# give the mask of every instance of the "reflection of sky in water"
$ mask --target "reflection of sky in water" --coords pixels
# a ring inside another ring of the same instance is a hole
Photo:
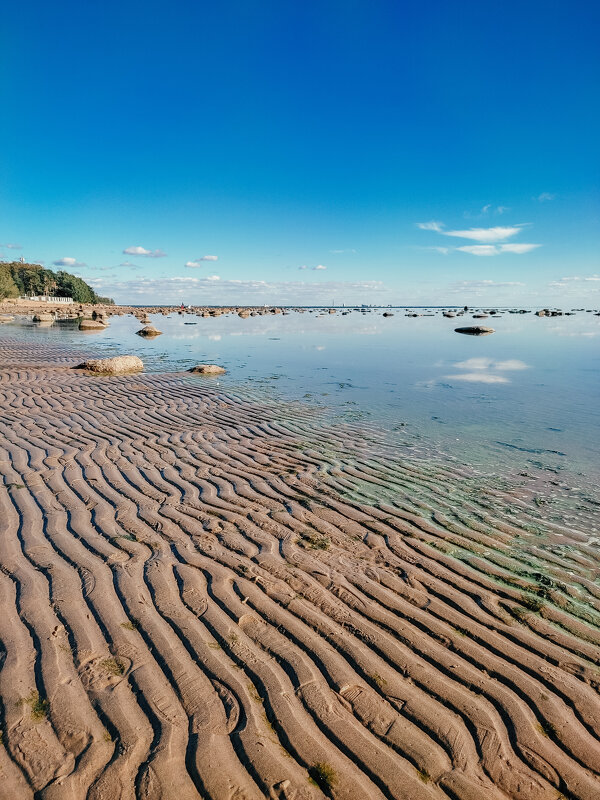
[[[181,369],[207,361],[226,365],[229,374],[219,380],[220,387],[242,387],[328,407],[341,419],[370,421],[455,455],[482,465],[504,460],[556,469],[589,469],[600,463],[598,395],[599,356],[596,337],[600,332],[600,318],[585,313],[552,319],[507,314],[486,320],[497,331],[493,336],[475,337],[456,335],[452,328],[471,323],[470,317],[447,319],[440,316],[408,318],[398,309],[393,317],[384,319],[379,312],[326,315],[304,313],[239,319],[236,315],[206,319],[188,315],[152,318],[164,336],[149,341],[133,335],[141,326],[132,317],[113,317],[107,331],[86,336],[64,323],[47,328],[28,328],[25,334],[91,350],[140,354],[149,370]],[[13,325],[4,325],[2,334],[16,333]]]

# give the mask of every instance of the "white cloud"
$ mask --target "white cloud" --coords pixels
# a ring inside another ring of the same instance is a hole
[[[54,266],[61,267],[71,267],[80,268],[86,266],[86,264],[82,262],[78,262],[76,258],[72,257],[63,257],[52,262]]]
[[[503,214],[511,210],[509,209],[511,208],[504,206],[498,206],[496,210],[499,215]]]
[[[22,249],[22,245],[14,243],[8,243],[4,244],[0,244],[0,248],[1,247],[9,249],[14,249],[18,250]]]
[[[441,233],[444,226],[443,222],[433,221],[427,222],[420,222],[416,223],[417,227],[423,230],[427,230],[439,232]]]
[[[211,276],[207,276],[206,279],[208,281],[220,281],[220,276],[216,275],[209,275]]]
[[[456,248],[459,251],[468,253],[473,255],[480,256],[493,256],[498,255],[500,251],[499,251],[497,247],[493,245],[469,245]]]
[[[540,244],[526,243],[510,243],[506,244],[500,244],[500,252],[504,252],[518,254],[523,254],[528,252],[541,246]]]
[[[477,256],[494,256],[503,253],[524,254],[542,245],[537,244],[527,243],[515,243],[513,244],[487,245],[469,245],[456,248],[457,251],[465,252]]]
[[[169,304],[181,302],[183,296],[190,303],[212,303],[228,305],[247,304],[304,304],[311,305],[321,303],[325,297],[329,303],[332,296],[347,304],[381,302],[388,296],[389,290],[379,281],[336,282],[332,281],[320,282],[287,281],[271,282],[259,280],[215,280],[217,276],[197,277],[188,275],[169,278],[133,278],[129,280],[109,280],[107,276],[93,279],[93,284],[103,295],[112,296],[118,303]]]
[[[525,285],[521,282],[510,281],[502,282],[491,280],[464,280],[453,283],[448,291],[455,293],[461,293],[473,291],[480,294],[482,290],[493,289],[499,289],[515,287],[521,287]]]
[[[348,248],[346,249],[342,249],[330,250],[329,252],[332,254],[344,254],[346,253],[355,254],[357,253],[356,249]]]
[[[313,270],[326,270],[327,268],[326,266],[322,265],[315,265],[317,266],[313,267]]]
[[[422,249],[434,251],[440,253],[444,255],[446,255],[450,252],[450,248],[441,246],[430,246],[432,247],[428,247],[422,248]]]
[[[515,235],[520,232],[522,225],[516,226],[497,226],[489,228],[473,228],[462,230],[438,231],[444,235],[460,238],[465,238],[484,243],[488,243],[497,242]]]
[[[307,265],[303,265],[298,267],[299,270],[304,270],[308,269],[308,267]]]
[[[218,256],[216,255],[205,255],[195,260],[200,261],[207,261],[214,262],[218,261]]]
[[[536,199],[540,202],[545,202],[553,200],[556,196],[557,195],[547,192],[543,192],[539,195],[538,195]]]
[[[140,246],[133,246],[131,247],[125,248],[122,252],[127,255],[135,255],[155,258],[164,257],[168,254],[159,249],[152,251]]]
[[[553,282],[553,283],[549,285],[561,285],[568,282],[595,282],[600,281],[600,275],[595,274],[593,275],[584,277],[582,276],[569,276],[561,278],[560,281]]]

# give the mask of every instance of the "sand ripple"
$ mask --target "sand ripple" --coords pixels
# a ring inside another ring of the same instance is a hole
[[[543,513],[521,492],[486,486],[458,468],[405,460],[385,438],[363,428],[320,424],[318,410],[297,406],[276,416],[255,398],[230,396],[199,378],[179,374],[93,377],[69,369],[82,355],[0,341],[0,715],[0,797],[53,800],[157,798],[232,800],[346,798],[460,799],[595,800],[600,796],[599,556],[596,540],[582,527]]]

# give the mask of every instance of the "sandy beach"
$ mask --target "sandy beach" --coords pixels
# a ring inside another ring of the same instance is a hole
[[[95,376],[73,369],[82,353],[6,338],[0,346],[0,693],[1,697],[0,798],[56,800],[158,798],[230,800],[346,798],[461,799],[593,800],[600,795],[599,619],[598,552],[583,531],[549,518],[523,495],[482,487],[465,469],[403,460],[385,438],[346,423],[319,427],[318,411],[298,405],[280,411],[221,391],[210,379],[179,373]],[[527,567],[530,554],[547,562],[545,575]]]

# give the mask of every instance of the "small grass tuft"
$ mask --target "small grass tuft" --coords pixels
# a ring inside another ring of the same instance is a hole
[[[557,732],[555,726],[551,723],[544,720],[542,723],[536,725],[536,728],[544,737],[555,736]]]
[[[308,770],[310,778],[322,791],[327,792],[331,790],[337,781],[337,777],[332,767],[328,764],[324,762],[317,762]]]
[[[251,698],[254,702],[262,704],[264,702],[258,691],[255,686],[252,682],[248,682],[247,687],[249,694]]]
[[[49,710],[49,701],[46,699],[42,699],[37,691],[33,690],[28,697],[22,699],[20,703],[30,705],[32,719],[36,722],[39,722],[47,717]]]
[[[418,770],[418,776],[420,780],[424,783],[428,783],[431,781],[431,777],[428,772],[424,769],[420,769],[422,770]]]
[[[385,679],[378,674],[375,673],[370,676],[373,681],[378,687],[379,689],[383,689],[387,682]]]
[[[100,665],[107,672],[111,675],[117,677],[123,675],[125,671],[125,667],[123,663],[117,658],[112,657],[103,660]]]
[[[536,597],[531,597],[528,595],[525,594],[521,595],[521,604],[528,609],[533,612],[538,612],[544,607],[544,603]]]
[[[139,627],[139,623],[136,621],[127,621],[129,622],[121,623],[121,627],[127,630],[133,631],[137,629]]]

